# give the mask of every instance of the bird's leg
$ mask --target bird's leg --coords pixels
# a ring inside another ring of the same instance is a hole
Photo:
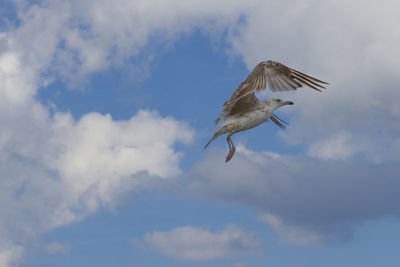
[[[232,149],[231,144],[229,140],[229,134],[228,137],[226,139],[228,144],[229,150],[226,160],[226,162],[230,161],[228,160],[230,153],[231,155],[231,151]]]
[[[229,152],[226,159],[226,162],[229,162],[235,153],[236,149],[233,142],[231,138],[232,134],[230,134],[227,136],[227,140],[229,147]]]
[[[232,148],[232,152],[230,153],[232,153],[230,159],[232,158],[235,153],[236,149],[236,148],[231,138],[231,137],[230,135],[229,139],[231,143]]]
[[[229,161],[229,157],[231,153],[232,148],[229,140],[229,135],[226,139],[228,144],[229,150],[226,160],[227,163]]]

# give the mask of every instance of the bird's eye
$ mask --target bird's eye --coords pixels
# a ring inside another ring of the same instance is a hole
[[[277,99],[277,102],[281,102],[281,100],[279,99]]]

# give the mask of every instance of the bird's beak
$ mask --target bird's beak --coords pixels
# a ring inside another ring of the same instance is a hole
[[[291,101],[286,101],[282,104],[287,105],[292,105],[295,104]]]

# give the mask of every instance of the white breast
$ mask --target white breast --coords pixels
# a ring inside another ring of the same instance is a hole
[[[227,118],[218,128],[221,129],[225,127],[224,133],[230,132],[233,133],[243,131],[257,126],[266,121],[267,121],[271,114],[265,112],[265,111],[261,110],[257,110],[255,111],[242,114],[236,114]]]

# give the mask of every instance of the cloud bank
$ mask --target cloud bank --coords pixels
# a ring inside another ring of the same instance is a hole
[[[49,230],[78,221],[102,206],[114,205],[115,199],[136,188],[150,184],[152,179],[172,177],[180,173],[179,162],[181,154],[174,149],[174,145],[179,142],[187,143],[191,141],[193,133],[186,125],[171,118],[164,118],[154,113],[142,111],[126,121],[113,121],[110,115],[103,115],[96,113],[87,114],[78,121],[74,121],[69,114],[57,114],[50,120],[46,117],[41,120],[30,121],[30,125],[24,124],[26,118],[21,122],[14,121],[16,129],[12,129],[14,134],[2,145],[0,156],[2,162],[0,169],[2,174],[1,185],[2,191],[0,208],[3,215],[0,221],[0,231],[2,238],[0,249],[4,250],[6,242],[10,240],[17,244],[24,244],[38,235]],[[29,126],[34,127],[36,131],[29,131]]]
[[[380,218],[386,216],[400,216],[400,210],[397,204],[400,200],[396,190],[400,185],[398,177],[398,164],[394,163],[378,164],[371,164],[367,162],[347,162],[340,160],[326,160],[303,156],[282,155],[269,152],[254,152],[239,145],[237,154],[231,164],[224,164],[224,157],[225,151],[214,150],[191,170],[191,178],[187,185],[190,194],[205,198],[237,203],[248,206],[259,212],[261,221],[268,223],[284,242],[295,244],[320,245],[330,242],[341,242],[349,239],[357,226],[366,221]]]

